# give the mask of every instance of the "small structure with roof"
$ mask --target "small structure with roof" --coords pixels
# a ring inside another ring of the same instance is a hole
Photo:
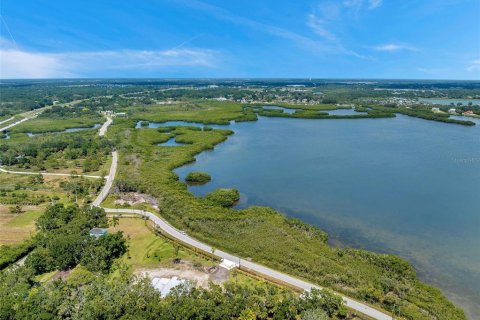
[[[456,114],[456,109],[454,108],[450,108],[448,111],[448,113],[452,114]]]
[[[224,258],[219,266],[219,267],[226,268],[224,269],[230,270],[236,267],[239,267],[239,264],[235,262],[225,259]]]
[[[104,228],[92,228],[89,233],[90,235],[91,236],[96,238],[97,239],[104,235],[107,235],[108,233],[108,229]]]
[[[439,113],[440,111],[441,110],[437,107],[433,107],[432,109],[431,107],[431,111],[435,113]]]

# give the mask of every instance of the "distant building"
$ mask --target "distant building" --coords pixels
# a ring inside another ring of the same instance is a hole
[[[217,88],[220,86],[216,85],[208,85],[208,88]]]
[[[441,110],[437,107],[434,107],[430,110],[435,113],[439,113],[440,111]]]
[[[454,108],[450,108],[448,111],[448,113],[452,114],[456,114],[456,109]]]
[[[468,115],[473,115],[474,113],[474,112],[470,110],[468,111],[463,112],[463,115],[470,116]]]
[[[167,278],[160,278],[156,277],[151,280],[152,285],[156,290],[160,292],[162,298],[166,297],[170,292],[172,289],[180,285],[188,283],[187,282],[187,281],[183,279],[178,279],[177,277]]]
[[[122,117],[126,117],[127,115],[127,113],[125,112],[118,112],[120,113],[115,113],[115,116]]]
[[[97,238],[95,239],[97,239],[104,235],[107,235],[108,233],[108,229],[104,228],[94,228],[89,231],[90,236]]]

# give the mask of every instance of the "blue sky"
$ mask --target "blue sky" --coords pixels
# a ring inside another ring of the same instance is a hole
[[[306,1],[276,0],[236,1],[204,0],[89,1],[25,0],[1,0],[0,78],[123,77],[304,77],[327,78],[397,78],[420,79],[480,79],[480,0],[320,0]]]

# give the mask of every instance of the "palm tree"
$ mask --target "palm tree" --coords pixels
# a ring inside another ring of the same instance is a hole
[[[119,223],[119,217],[115,215],[115,216],[112,217],[111,224],[114,228],[115,231],[116,229],[116,227]]]

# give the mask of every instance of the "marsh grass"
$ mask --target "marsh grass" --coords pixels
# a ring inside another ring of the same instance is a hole
[[[445,298],[439,290],[420,282],[415,275],[415,270],[407,262],[393,255],[371,253],[363,250],[330,247],[327,243],[327,235],[317,228],[287,217],[271,208],[256,206],[241,210],[225,208],[204,198],[197,198],[187,191],[187,187],[172,170],[195,160],[195,155],[212,148],[227,139],[233,132],[229,130],[214,130],[208,131],[178,126],[170,132],[189,144],[178,148],[162,149],[152,147],[152,142],[157,141],[161,133],[153,129],[134,129],[135,121],[126,120],[112,127],[112,134],[120,152],[119,179],[127,179],[133,183],[138,191],[152,194],[159,199],[160,214],[176,227],[213,246],[302,278],[388,310],[400,305],[400,314],[411,319],[465,319],[463,311],[456,307]],[[205,115],[179,117],[177,113],[169,119],[166,113],[162,116],[164,120],[173,120],[208,121]],[[213,121],[218,115],[217,110]]]

